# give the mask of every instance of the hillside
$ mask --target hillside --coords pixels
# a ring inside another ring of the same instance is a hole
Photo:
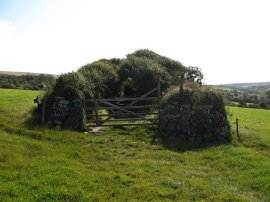
[[[95,135],[65,131],[56,131],[32,125],[30,113],[34,106],[33,98],[42,92],[20,90],[0,89],[0,178],[1,182],[0,191],[0,201],[129,201],[245,201],[270,201],[270,195],[270,166],[269,153],[270,144],[269,131],[270,111],[238,108],[229,108],[233,133],[233,145],[222,145],[198,150],[183,152],[171,151],[160,144],[158,140],[153,141],[154,131],[143,127],[119,129],[108,128],[100,135]],[[240,120],[240,135],[242,142],[237,141],[234,131],[234,122],[236,115]]]
[[[8,74],[1,74],[1,71],[0,73],[0,88],[18,89],[31,90],[43,90],[52,85],[55,81],[55,77],[51,75],[47,74],[46,75],[42,74],[25,73],[3,72]]]
[[[239,89],[248,91],[253,92],[259,92],[261,93],[269,89],[270,89],[270,82],[261,82],[257,83],[242,83],[226,84],[218,85],[218,86],[234,89]]]
[[[57,76],[59,75],[44,73],[39,73],[27,72],[23,72],[7,71],[0,71],[0,74],[8,75],[19,76],[27,75],[34,76],[38,76],[42,74],[43,75],[50,75],[54,77],[55,78],[59,77]]]
[[[212,86],[221,93],[227,101],[227,105],[244,107],[259,108],[270,109],[270,100],[267,95],[266,97],[265,91],[270,89],[270,82],[264,82],[260,83],[242,83],[228,84]]]

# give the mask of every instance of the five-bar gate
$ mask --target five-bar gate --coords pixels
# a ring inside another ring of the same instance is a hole
[[[138,97],[121,98],[87,99],[85,101],[85,105],[87,122],[88,126],[92,127],[103,126],[123,126],[146,125],[159,125],[160,103],[160,99],[161,95],[160,84],[157,85],[159,86],[155,88],[143,95]]]

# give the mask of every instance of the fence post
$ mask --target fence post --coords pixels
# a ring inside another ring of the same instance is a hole
[[[240,119],[236,118],[236,130],[238,139],[240,140],[239,131],[239,120]]]

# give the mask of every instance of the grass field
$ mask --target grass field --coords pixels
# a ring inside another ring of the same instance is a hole
[[[240,139],[242,136],[244,146],[253,146],[258,149],[269,149],[270,147],[270,110],[253,109],[247,108],[230,107],[228,110],[233,115],[231,119],[231,124],[233,128],[233,129],[235,133],[235,119],[238,118],[239,120],[239,126]]]
[[[139,127],[122,130],[118,129],[108,129],[98,136],[67,131],[57,131],[31,126],[28,121],[33,104],[33,98],[42,92],[32,91],[10,90],[0,89],[0,201],[270,201],[270,149],[270,111],[238,108],[228,108],[232,128],[233,140],[232,144],[184,152],[169,151],[157,142],[152,142],[154,133],[149,129]],[[240,141],[236,138],[234,125],[236,116],[240,119]]]

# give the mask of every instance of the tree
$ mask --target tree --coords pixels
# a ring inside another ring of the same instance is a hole
[[[204,75],[202,73],[200,68],[198,67],[196,67],[190,66],[186,68],[184,78],[187,81],[191,81],[196,83],[200,85],[202,85],[202,81],[204,77]]]
[[[191,82],[197,84],[201,86],[202,85],[202,81],[204,77],[202,73],[200,68],[198,67],[188,66],[190,67],[186,67],[184,71],[182,73],[180,77],[180,86],[179,93],[182,94],[184,89],[183,88],[185,82]]]

